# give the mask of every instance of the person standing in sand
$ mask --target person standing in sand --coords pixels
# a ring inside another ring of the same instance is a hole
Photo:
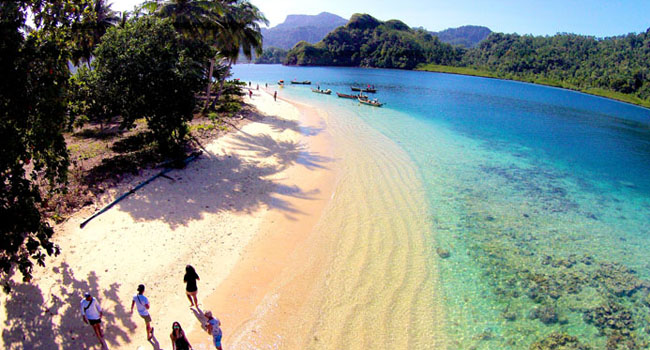
[[[101,327],[101,320],[103,313],[101,306],[98,300],[91,295],[90,293],[86,292],[80,304],[82,316],[84,323],[91,325],[93,329],[96,336],[101,344],[102,348],[107,348],[104,337]]]
[[[197,292],[198,294],[197,280],[201,280],[191,265],[186,265],[186,271],[184,277],[184,281],[186,284],[186,294],[191,304],[190,307],[194,306],[198,307]]]
[[[274,101],[277,101],[277,91],[274,91]]]
[[[183,330],[179,322],[173,322],[172,328],[172,332],[170,335],[173,350],[189,350],[193,348],[187,339]]]
[[[222,336],[222,331],[220,327],[220,323],[219,319],[214,318],[211,311],[206,311],[204,315],[208,320],[206,324],[206,328],[207,332],[211,334],[213,338],[213,342],[217,350],[222,350],[221,342]]]
[[[138,314],[144,319],[146,327],[147,335],[147,340],[151,340],[153,338],[153,334],[154,328],[150,326],[152,320],[150,315],[148,311],[150,307],[149,302],[147,297],[143,295],[145,288],[144,284],[140,284],[137,289],[138,293],[134,296],[132,301],[130,313],[133,314],[133,310],[134,306],[137,306]]]

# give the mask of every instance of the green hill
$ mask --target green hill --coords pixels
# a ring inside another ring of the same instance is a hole
[[[307,65],[352,66],[386,68],[412,69],[422,62],[431,62],[439,64],[451,64],[460,60],[463,50],[441,42],[438,38],[421,29],[412,29],[401,21],[393,20],[382,22],[367,14],[355,14],[346,25],[338,28],[331,32],[321,41],[313,45],[303,41],[297,44],[289,51],[285,63],[289,65]]]
[[[459,45],[468,48],[477,46],[480,42],[488,37],[492,32],[489,28],[482,26],[467,25],[456,28],[449,28],[439,32],[432,32],[431,34],[438,37],[442,42],[451,44],[452,45]]]

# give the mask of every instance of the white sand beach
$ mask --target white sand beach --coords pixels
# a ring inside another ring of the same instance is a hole
[[[85,208],[56,228],[55,241],[61,246],[61,255],[48,260],[46,268],[36,268],[32,283],[15,283],[13,293],[2,297],[0,320],[3,328],[0,346],[5,349],[100,349],[91,328],[82,322],[78,304],[84,292],[89,291],[100,301],[104,312],[104,333],[110,349],[171,349],[170,334],[172,321],[180,321],[195,349],[211,349],[210,338],[200,327],[204,319],[198,310],[189,308],[183,277],[185,265],[192,264],[200,276],[198,296],[202,312],[211,307],[210,301],[218,287],[237,265],[246,267],[247,246],[260,247],[251,242],[265,241],[289,226],[307,234],[329,197],[334,176],[330,168],[333,159],[327,153],[327,133],[311,133],[310,130],[323,129],[323,122],[315,111],[297,107],[261,91],[255,91],[251,103],[265,113],[241,128],[206,145],[207,152],[182,170],[173,170],[167,174],[171,179],[159,178],[80,229],[79,224],[97,209],[157,172],[152,169],[127,180],[104,196],[96,206]],[[230,300],[230,313],[213,310],[223,323],[225,345],[229,344],[228,336],[254,311],[256,302],[262,297],[264,284],[251,283],[239,286],[245,293]],[[155,337],[152,343],[147,341],[144,323],[136,313],[130,315],[131,300],[139,283],[146,284],[145,295],[150,299]],[[293,250],[289,242],[304,239],[304,235],[296,234],[295,239],[285,240],[283,248],[269,246],[279,260],[259,265],[269,270],[269,276],[284,265],[282,259]]]

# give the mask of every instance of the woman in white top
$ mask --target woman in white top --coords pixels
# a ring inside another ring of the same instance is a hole
[[[150,307],[148,299],[144,294],[145,286],[142,284],[140,284],[137,289],[138,293],[134,295],[131,306],[131,314],[133,314],[133,310],[134,306],[137,306],[138,313],[145,322],[147,333],[147,339],[150,340],[153,338],[153,333],[154,329],[151,326],[152,319],[148,311]]]

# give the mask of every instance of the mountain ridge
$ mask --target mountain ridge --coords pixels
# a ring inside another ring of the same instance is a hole
[[[346,24],[347,20],[337,15],[327,12],[322,12],[316,15],[311,15],[293,14],[286,17],[285,21],[271,28],[262,28],[263,42],[264,48],[274,47],[287,50],[291,48],[297,43],[301,41],[305,41],[311,43],[315,43],[321,40],[331,31],[338,27]]]

